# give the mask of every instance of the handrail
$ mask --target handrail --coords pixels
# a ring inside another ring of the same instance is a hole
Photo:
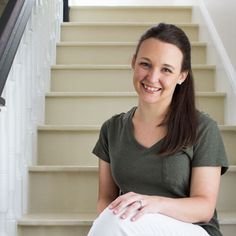
[[[63,0],[63,21],[65,22],[69,22],[69,7],[68,0]]]
[[[5,106],[5,100],[2,96],[2,93],[7,80],[8,75],[10,70],[16,53],[27,23],[31,13],[35,0],[19,0],[15,1],[9,1],[1,17],[0,22],[0,106]],[[68,23],[69,19],[69,9],[68,0],[63,0],[63,21]]]
[[[0,105],[5,106],[5,99],[1,97],[8,75],[17,50],[19,44],[21,40],[22,36],[30,15],[35,0],[19,0],[15,1],[9,1],[6,7],[0,20],[0,78]]]

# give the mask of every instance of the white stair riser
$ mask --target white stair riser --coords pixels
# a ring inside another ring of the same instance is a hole
[[[74,225],[68,226],[60,226],[54,225],[56,226],[18,226],[18,236],[86,236],[91,226],[84,226],[82,225],[78,226]]]
[[[225,175],[223,175],[221,180],[221,184],[218,201],[217,205],[217,209],[220,211],[227,211],[231,212],[236,210],[236,200],[235,202],[236,196],[236,189],[233,187],[235,186],[236,172],[227,171]]]
[[[29,213],[63,213],[96,212],[96,208],[98,183],[98,176],[97,171],[86,172],[66,172],[60,171],[62,172],[30,172],[30,196]],[[236,211],[236,204],[235,200],[236,196],[236,190],[231,189],[234,184],[236,175],[236,172],[229,172],[222,177],[222,178],[217,208],[218,211]]]
[[[74,42],[137,42],[139,38],[147,29],[151,27],[151,25],[138,25],[134,26],[124,25],[113,25],[109,26],[105,25],[96,25],[97,24],[91,25],[62,25],[61,32],[61,41]],[[198,26],[183,26],[179,25],[185,32],[189,38],[190,41],[198,41]]]
[[[65,69],[52,69],[51,87],[51,91],[64,92],[123,92],[134,91],[133,86],[133,80],[132,78],[133,74],[132,70],[128,69]],[[196,91],[214,91],[214,69],[193,69],[195,87]]]
[[[98,158],[92,154],[92,150],[95,145],[99,135],[99,130],[95,131],[69,131],[58,131],[42,130],[38,132],[38,165],[70,165],[93,166],[97,166],[98,162]],[[221,131],[221,132],[226,149],[227,155],[229,159],[229,163],[235,165],[236,161],[236,156],[233,154],[236,153],[236,148],[235,144],[236,136],[236,132],[230,131]]]
[[[236,141],[236,131],[230,130],[226,130],[228,131],[221,131],[223,140],[224,142],[225,147],[228,159],[230,165],[236,165]]]
[[[130,64],[132,60],[133,55],[135,52],[135,46],[133,45],[101,45],[65,45],[59,44],[57,47],[57,64],[81,64],[88,65],[86,64],[115,65],[113,64],[123,65]],[[192,64],[206,64],[206,45],[192,45]]]
[[[235,236],[236,229],[236,225],[234,224],[222,224],[220,227],[221,231],[224,236]]]
[[[93,166],[97,166],[99,160],[92,154],[92,150],[98,138],[99,132],[98,130],[96,131],[38,131],[38,165],[70,165]]]
[[[144,7],[140,8],[106,8],[99,8],[101,9],[95,8],[70,8],[70,21],[73,22],[135,22],[133,23],[142,22],[154,22],[152,23],[161,22],[184,23],[191,23],[191,18],[192,10],[189,8],[185,9],[175,8],[165,8],[167,9],[153,7],[147,8]]]
[[[105,120],[111,117],[112,115],[130,110],[133,106],[137,105],[137,97],[125,97],[127,96],[111,97],[92,96],[90,97],[46,97],[46,124],[67,124],[94,125],[98,125],[102,124]],[[224,123],[224,97],[203,97],[197,96],[197,106],[199,110],[204,111],[210,114],[220,124]]]
[[[97,180],[98,178],[97,171],[87,171],[83,172],[77,171],[78,172],[71,171],[73,172],[30,172],[29,177],[29,213],[67,213],[90,212],[96,212],[97,188]]]

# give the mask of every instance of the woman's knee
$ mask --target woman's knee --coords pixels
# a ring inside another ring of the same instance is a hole
[[[121,220],[119,216],[113,214],[113,212],[107,208],[99,215],[99,216],[94,222],[91,229],[90,230],[88,236],[101,236],[101,235],[105,236],[112,235],[117,236],[124,235],[122,231],[122,226],[123,220]]]

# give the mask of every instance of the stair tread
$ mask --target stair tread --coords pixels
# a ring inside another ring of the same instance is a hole
[[[74,213],[69,214],[28,214],[24,216],[18,221],[18,225],[90,225],[96,217],[96,213]],[[236,212],[218,212],[218,215],[220,224],[236,224]]]
[[[98,171],[98,167],[96,166],[85,166],[69,165],[65,166],[59,165],[61,166],[51,165],[39,165],[35,166],[30,166],[29,169],[30,172],[91,172]]]
[[[57,130],[61,131],[59,130],[65,131],[70,130],[74,131],[72,130],[90,131],[95,131],[100,130],[100,127],[102,126],[96,125],[92,125],[88,126],[84,125],[40,125],[42,126],[38,126],[38,130]],[[236,125],[218,125],[219,129],[223,131],[236,131]]]
[[[192,10],[192,6],[188,5],[178,6],[165,6],[147,5],[140,6],[136,5],[118,6],[119,5],[113,6],[109,6],[105,5],[107,6],[71,6],[70,9],[183,9]]]
[[[54,65],[50,68],[55,69],[95,69],[93,70],[102,69],[131,69],[131,66],[129,65],[91,65],[93,64],[89,65],[71,64],[56,64],[58,65]],[[214,69],[217,67],[214,65],[196,64],[192,66],[192,69]]]
[[[80,26],[149,26],[155,24],[155,25],[158,23],[154,22],[142,22],[138,23],[134,22],[65,22],[61,24],[63,27]],[[181,26],[188,27],[199,27],[199,24],[195,23],[178,23],[174,25],[181,27]]]
[[[58,45],[56,46],[62,46],[66,47],[75,46],[136,46],[137,44],[137,42],[60,42],[56,44]],[[205,46],[208,44],[205,42],[191,42],[191,46]]]
[[[89,166],[71,165],[59,165],[61,166],[55,165],[36,165],[34,166],[30,166],[29,169],[30,172],[72,172],[91,172],[98,171],[98,167],[96,166]],[[228,171],[231,172],[236,172],[236,165],[230,165]]]
[[[46,92],[46,97],[83,97],[96,96],[101,97],[99,96],[106,97],[125,97],[123,96],[130,97],[136,97],[138,93],[134,92],[48,92],[47,94]],[[196,92],[196,95],[199,96],[203,96],[220,97],[225,97],[227,93],[223,92]]]
[[[97,213],[74,213],[66,214],[62,213],[64,214],[28,214],[24,216],[18,221],[18,225],[90,225],[96,217]]]

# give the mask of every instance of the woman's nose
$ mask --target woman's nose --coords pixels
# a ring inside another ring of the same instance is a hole
[[[159,81],[160,77],[160,73],[158,69],[153,70],[155,69],[149,71],[148,80],[153,83],[155,83]]]

